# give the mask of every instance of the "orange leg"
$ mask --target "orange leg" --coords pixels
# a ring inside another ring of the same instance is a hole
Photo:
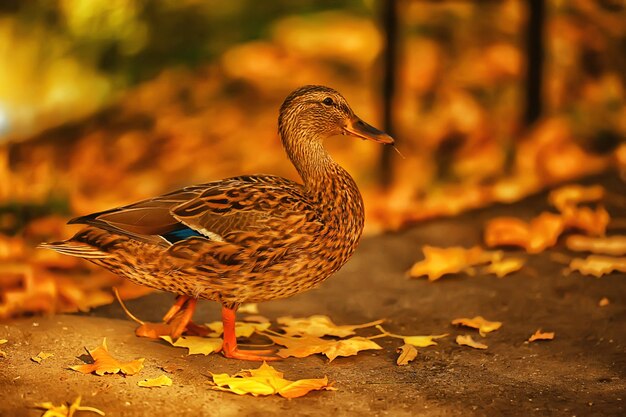
[[[271,361],[282,359],[276,356],[271,356],[272,350],[250,350],[242,351],[238,349],[235,330],[236,314],[236,309],[232,309],[222,306],[222,313],[223,331],[224,329],[222,352],[228,358],[255,361]]]
[[[172,330],[171,335],[171,339],[176,339],[181,336],[187,327],[190,322],[196,307],[197,299],[189,297],[187,297],[187,304],[182,313],[181,318],[177,319]],[[176,305],[178,304],[178,300]]]
[[[191,299],[191,297],[183,295],[179,295],[176,300],[175,304],[170,308],[163,318],[163,323],[168,323],[181,309],[187,301]]]

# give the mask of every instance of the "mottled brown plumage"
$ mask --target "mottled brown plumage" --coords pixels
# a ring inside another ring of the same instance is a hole
[[[264,301],[293,295],[314,287],[340,268],[353,254],[363,230],[364,210],[361,195],[352,177],[330,157],[323,147],[323,140],[331,136],[350,135],[385,143],[394,143],[389,136],[368,125],[355,116],[343,97],[337,91],[321,86],[305,86],[291,93],[280,108],[279,133],[288,156],[301,176],[304,184],[269,175],[241,176],[189,187],[174,192],[126,206],[74,219],[70,222],[86,224],[86,228],[67,241],[43,245],[66,254],[82,257],[140,284],[181,295],[184,299],[172,309],[177,311],[188,300],[201,298],[219,301],[233,314],[240,303]],[[237,351],[234,336],[225,334],[224,352],[227,356],[248,359],[265,358]]]

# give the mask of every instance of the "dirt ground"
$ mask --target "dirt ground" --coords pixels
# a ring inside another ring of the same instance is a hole
[[[421,257],[422,244],[441,246],[480,244],[483,221],[503,213],[527,218],[547,208],[544,194],[514,205],[493,207],[452,218],[423,223],[408,230],[365,239],[352,259],[342,270],[316,290],[288,299],[261,304],[261,314],[273,319],[283,315],[304,316],[327,313],[337,324],[355,324],[386,317],[386,330],[402,334],[451,334],[437,346],[420,349],[416,360],[403,368],[394,363],[401,340],[379,339],[383,350],[362,352],[356,356],[337,359],[329,364],[322,356],[285,360],[272,364],[290,379],[328,376],[338,390],[314,392],[302,398],[288,400],[277,397],[257,398],[213,391],[207,383],[209,372],[234,372],[259,365],[226,359],[220,356],[185,355],[185,350],[133,336],[136,325],[126,318],[118,305],[106,306],[85,315],[63,315],[20,319],[0,325],[0,337],[10,341],[1,348],[9,355],[0,361],[0,416],[40,416],[42,412],[31,407],[36,403],[72,401],[80,393],[84,404],[100,408],[110,416],[174,415],[181,416],[264,416],[281,414],[288,416],[410,416],[507,415],[626,416],[626,274],[612,274],[599,279],[574,274],[563,276],[563,258],[573,256],[562,245],[538,255],[511,252],[527,258],[527,267],[501,280],[492,276],[450,276],[433,283],[407,279],[404,272]],[[77,358],[100,343],[106,336],[110,350],[123,360],[145,357],[145,369],[133,377],[84,375],[67,369],[71,365],[83,363]],[[168,308],[174,296],[157,293],[128,303],[130,309],[145,320],[157,320]],[[504,322],[502,328],[483,339],[474,332],[450,326],[451,319],[478,315]],[[137,381],[164,373],[159,367],[168,365],[179,369],[170,374],[174,382],[172,387],[149,389],[137,387]],[[456,334],[470,334],[490,346],[485,352],[455,345]],[[203,302],[195,316],[198,323],[218,320],[219,308],[215,303]],[[524,341],[538,328],[556,332],[555,340],[528,344]],[[599,180],[615,193],[624,195],[625,184],[607,175]],[[626,219],[626,207],[607,204],[613,218]],[[43,350],[55,355],[38,365],[28,359]],[[609,306],[598,307],[599,299],[609,297]]]

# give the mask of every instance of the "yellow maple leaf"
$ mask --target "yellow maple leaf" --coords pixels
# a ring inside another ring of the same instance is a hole
[[[474,341],[472,337],[469,335],[458,335],[456,338],[456,343],[461,346],[468,346],[477,349],[481,349],[483,350],[488,348],[488,346],[484,344]]]
[[[277,394],[286,398],[294,398],[303,396],[313,390],[337,390],[329,384],[327,377],[316,379],[305,379],[294,381],[284,379],[283,374],[264,362],[258,369],[244,370],[237,373],[231,376],[227,374],[212,374],[212,383],[216,385],[211,388],[216,390],[232,392],[239,395],[250,394],[254,396]]]
[[[626,257],[616,257],[597,255],[589,255],[586,259],[576,258],[570,261],[569,268],[570,271],[577,271],[584,275],[592,275],[598,278],[604,275],[615,271],[626,272]]]
[[[415,347],[425,347],[432,346],[438,343],[433,340],[443,338],[448,336],[448,334],[433,335],[417,336],[406,336],[394,334],[387,332],[382,326],[378,325],[376,327],[380,332],[386,336],[394,338],[403,339],[404,343],[411,345]]]
[[[221,338],[211,338],[195,336],[182,336],[174,342],[170,336],[161,336],[161,338],[169,343],[173,346],[187,348],[188,350],[188,355],[197,354],[209,355],[209,354],[218,352],[221,350],[223,342]]]
[[[405,344],[398,348],[396,352],[400,354],[397,360],[397,365],[403,366],[406,365],[417,357],[418,352],[414,345],[410,344]]]
[[[356,329],[366,328],[377,325],[385,320],[377,320],[372,322],[356,325],[335,325],[328,316],[322,315],[314,315],[306,318],[281,317],[276,320],[282,326],[282,330],[288,335],[293,335],[304,334],[318,337],[327,336],[346,337],[355,334]]]
[[[139,387],[145,387],[150,388],[167,386],[171,386],[172,384],[172,380],[167,376],[163,374],[159,376],[160,377],[150,379],[146,379],[137,383]]]
[[[4,351],[0,350],[0,357],[6,358],[7,354]],[[0,339],[0,345],[7,343],[9,341],[6,339]]]
[[[486,251],[477,246],[471,248],[455,247],[441,248],[425,245],[423,248],[424,260],[418,262],[413,265],[409,272],[409,276],[415,278],[423,276],[427,276],[429,281],[434,281],[447,274],[453,274],[463,272],[468,272],[472,266],[491,262],[495,258],[500,257],[502,253],[490,251]]]
[[[550,340],[554,339],[556,333],[552,332],[542,332],[539,328],[528,340],[528,342],[533,342],[537,340]]]
[[[39,352],[36,356],[29,358],[33,361],[40,364],[42,361],[50,357],[54,356],[54,354],[53,353]]]
[[[485,336],[486,334],[499,329],[503,324],[500,322],[495,322],[489,321],[485,319],[481,316],[476,316],[473,318],[464,318],[454,319],[452,322],[453,325],[459,325],[468,327],[478,329],[481,336]]]
[[[120,372],[126,375],[133,375],[139,372],[143,367],[144,358],[142,358],[128,362],[121,362],[110,355],[106,343],[106,338],[104,338],[101,346],[99,346],[93,350],[89,351],[89,354],[94,361],[92,364],[87,364],[71,366],[70,369],[87,374],[94,372],[98,375],[113,374]]]
[[[599,207],[595,209],[588,207],[566,207],[561,213],[566,228],[581,230],[592,236],[604,236],[608,225],[610,221],[610,216],[604,207]]]
[[[241,314],[252,314],[254,315],[259,314],[258,304],[256,303],[245,303],[241,305],[240,305],[237,311]]]
[[[626,255],[626,235],[618,235],[603,237],[591,237],[583,235],[572,235],[567,238],[565,242],[568,249],[574,251],[583,251],[590,252],[597,254],[616,256],[621,256]]]
[[[498,278],[502,278],[507,275],[511,273],[515,272],[519,270],[524,266],[525,260],[520,258],[508,258],[495,261],[490,264],[485,268],[485,272],[495,274]]]
[[[363,350],[376,349],[383,349],[378,344],[371,340],[361,337],[353,337],[349,339],[337,340],[328,340],[308,335],[296,337],[273,335],[266,334],[273,342],[286,347],[286,349],[279,349],[277,355],[284,358],[293,357],[301,358],[320,353],[328,357],[329,363],[339,356],[352,356]]]
[[[262,332],[268,329],[272,324],[268,322],[254,323],[256,322],[239,322],[239,321],[235,323],[235,329],[236,337],[243,337],[247,338],[251,336],[254,332]],[[209,335],[212,337],[219,337],[223,332],[223,323],[219,321],[204,324],[213,332]]]
[[[77,411],[92,412],[102,416],[106,415],[103,411],[93,407],[81,406],[81,396],[78,396],[73,403],[68,406],[67,404],[63,404],[59,406],[55,406],[52,402],[47,402],[36,404],[35,407],[41,409],[46,410],[42,417],[72,417]]]

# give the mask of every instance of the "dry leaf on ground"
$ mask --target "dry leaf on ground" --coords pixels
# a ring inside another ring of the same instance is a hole
[[[50,357],[54,356],[54,354],[53,353],[39,352],[36,356],[29,358],[33,361],[40,364],[42,361]]]
[[[460,325],[472,328],[478,329],[481,336],[485,336],[486,334],[499,329],[503,324],[500,322],[495,322],[489,321],[485,319],[481,316],[477,316],[473,318],[464,318],[454,319],[452,322],[453,325]]]
[[[605,274],[609,274],[615,271],[622,272],[626,272],[626,257],[616,257],[597,255],[591,255],[584,259],[580,258],[576,258],[571,261],[569,265],[569,271],[577,271],[584,275],[591,275],[599,278]]]
[[[595,202],[601,200],[605,194],[605,190],[601,185],[585,186],[575,184],[571,184],[554,189],[549,193],[548,198],[549,203],[561,211],[568,207],[574,206],[583,202]]]
[[[112,357],[108,351],[106,343],[106,338],[104,338],[101,346],[99,346],[92,351],[88,351],[95,363],[71,366],[70,369],[87,374],[94,372],[98,375],[113,374],[120,372],[126,375],[133,375],[139,372],[143,367],[144,358],[142,358],[128,362],[122,362]]]
[[[458,335],[456,338],[456,343],[461,346],[468,346],[477,349],[481,349],[483,350],[488,348],[488,346],[482,343],[477,342],[473,340],[473,338],[469,335]]]
[[[485,267],[485,272],[488,273],[495,274],[498,278],[502,278],[509,274],[510,274],[519,270],[524,266],[525,260],[521,258],[507,258],[505,259],[498,260],[491,263]]]
[[[307,318],[303,318],[281,317],[277,319],[277,323],[281,325],[281,329],[288,335],[309,335],[317,337],[327,336],[346,337],[355,334],[355,330],[374,326],[382,323],[385,320],[377,320],[372,322],[356,325],[335,325],[328,316],[322,315],[314,315]]]
[[[327,340],[308,335],[304,335],[299,337],[294,337],[265,334],[268,337],[275,343],[286,347],[286,349],[279,349],[277,355],[284,358],[291,357],[295,357],[300,358],[319,353],[326,355],[331,363],[337,356],[350,356],[355,355],[363,350],[377,349],[383,349],[378,344],[369,339],[361,337],[353,337],[349,339],[339,340]]]
[[[532,342],[539,340],[553,340],[555,336],[555,332],[542,332],[539,328],[528,340],[529,343]]]
[[[408,273],[410,277],[415,278],[423,276],[427,276],[429,281],[434,281],[447,274],[451,274],[463,272],[469,272],[472,266],[490,262],[502,256],[500,252],[486,251],[477,246],[468,249],[461,247],[440,248],[426,245],[423,247],[424,259],[414,264]]]
[[[387,332],[382,326],[378,325],[375,327],[384,335],[389,337],[403,339],[404,343],[417,347],[425,347],[432,346],[438,343],[433,340],[443,338],[448,336],[448,334],[435,335],[417,336],[406,336],[394,334]]]
[[[258,332],[262,332],[268,329],[272,324],[268,322],[257,323],[251,322],[241,322],[239,321],[235,323],[235,329],[236,337],[250,337],[253,333]],[[223,323],[219,321],[209,323],[205,323],[205,326],[213,332],[209,335],[212,337],[219,337],[223,332]]]
[[[221,350],[223,342],[221,338],[213,338],[194,336],[182,336],[174,342],[170,336],[161,336],[161,338],[169,343],[173,346],[187,348],[188,350],[188,355],[197,354],[209,355],[209,354],[218,352]]]
[[[626,255],[626,235],[619,235],[604,237],[591,237],[583,235],[571,235],[566,240],[566,245],[569,250],[576,251],[585,251],[597,254],[616,256],[621,256]]]
[[[294,398],[303,396],[313,390],[336,390],[328,382],[327,377],[316,379],[304,379],[295,381],[291,381],[283,378],[283,373],[278,371],[264,362],[258,369],[243,370],[233,375],[232,377],[227,374],[212,374],[213,389],[223,391],[232,392],[239,395],[250,394],[254,396],[277,394],[286,398]]]
[[[171,386],[172,384],[172,380],[167,376],[163,374],[156,378],[148,379],[143,380],[138,382],[137,385],[141,387],[152,388],[156,387]]]
[[[103,411],[93,407],[83,406],[80,405],[81,401],[81,396],[78,396],[74,402],[71,405],[63,404],[59,406],[55,406],[52,402],[46,402],[38,404],[34,407],[46,410],[42,416],[43,417],[73,417],[76,412],[81,411],[88,412],[92,412],[102,416],[106,415]]]
[[[602,307],[605,307],[609,305],[610,304],[610,300],[606,297],[604,297],[598,301],[598,306]]]
[[[396,350],[400,354],[397,360],[397,365],[401,366],[406,365],[417,357],[418,352],[414,345],[409,344],[405,344]]]
[[[610,216],[604,207],[598,207],[594,209],[587,207],[566,207],[561,213],[566,228],[571,229],[575,229],[583,231],[592,236],[603,236],[606,232],[607,227],[610,221]]]
[[[484,239],[485,243],[488,247],[507,246],[523,247],[528,253],[539,253],[549,247],[554,246],[565,227],[565,222],[561,215],[545,212],[532,219],[527,223],[520,219],[512,217],[500,217],[494,218],[488,221],[485,228]]]
[[[241,314],[250,314],[254,315],[259,314],[258,304],[256,303],[245,303],[240,305],[237,311]]]
[[[5,351],[0,350],[0,357],[6,358],[7,355]],[[0,345],[2,345],[8,342],[8,340],[6,339],[0,339]]]

